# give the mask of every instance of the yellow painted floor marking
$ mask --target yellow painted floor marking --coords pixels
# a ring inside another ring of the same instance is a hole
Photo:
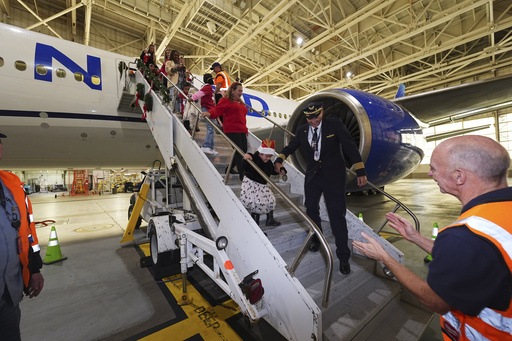
[[[191,304],[181,306],[188,318],[141,339],[150,341],[165,340],[185,340],[199,333],[204,340],[242,340],[239,335],[224,321],[240,312],[239,308],[232,299],[230,299],[215,307],[211,306],[191,284],[187,280],[187,292],[192,302]],[[163,278],[164,281],[171,280],[165,284],[178,302],[182,294],[182,284],[181,275],[176,275],[171,277]],[[146,256],[150,256],[149,247],[149,243],[140,245],[139,246]]]

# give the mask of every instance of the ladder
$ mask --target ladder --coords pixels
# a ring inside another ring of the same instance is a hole
[[[83,195],[87,195],[88,193],[89,182],[88,181],[88,171],[86,170],[74,170],[74,178],[71,189],[70,194],[70,196]]]
[[[324,252],[310,253],[304,252],[304,248],[311,234],[302,214],[291,209],[292,203],[302,203],[303,175],[292,166],[287,165],[288,180],[276,179],[283,194],[277,192],[278,208],[274,215],[284,223],[278,228],[264,231],[256,224],[238,199],[240,183],[235,177],[221,175],[231,155],[231,146],[227,144],[219,156],[207,156],[199,149],[201,136],[191,137],[181,123],[178,117],[170,113],[157,95],[152,90],[153,106],[146,119],[160,149],[167,169],[176,170],[188,199],[205,233],[199,234],[185,224],[174,224],[175,233],[182,236],[179,241],[181,251],[189,263],[195,263],[235,300],[244,314],[253,322],[263,318],[289,340],[362,340],[374,337],[382,339],[384,325],[390,339],[396,339],[399,334],[407,333],[408,340],[418,339],[432,317],[414,298],[403,293],[399,283],[385,276],[381,265],[372,260],[354,255],[352,262],[353,273],[345,278],[337,271],[332,272],[332,253],[328,246]],[[360,232],[364,231],[377,239],[399,262],[403,263],[403,254],[348,211],[349,239],[360,239]],[[265,291],[262,300],[254,304],[248,301],[239,286],[242,279],[256,271]],[[253,151],[260,145],[261,141],[251,134],[248,139],[249,151]],[[334,241],[329,228],[324,228],[326,245],[334,248]],[[213,267],[205,265],[202,259],[204,252],[214,257]],[[226,248],[218,249],[216,242],[221,238],[226,238],[228,242]],[[141,74],[137,72],[136,81],[147,85]],[[392,323],[389,319],[389,310],[395,312]],[[216,138],[216,145],[223,143]],[[132,233],[128,228],[125,236]],[[337,270],[337,259],[333,266]],[[401,318],[395,317],[398,311]]]

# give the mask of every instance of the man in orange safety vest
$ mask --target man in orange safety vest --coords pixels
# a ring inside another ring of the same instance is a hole
[[[441,192],[455,196],[464,205],[457,222],[440,230],[436,240],[421,235],[408,221],[393,213],[386,214],[391,226],[407,239],[432,255],[433,260],[430,264],[426,281],[421,279],[391,257],[376,240],[362,232],[362,236],[370,242],[353,241],[354,248],[370,257],[383,262],[391,271],[402,285],[415,295],[425,306],[441,315],[441,329],[445,340],[512,340],[512,221],[509,214],[512,210],[512,187],[508,187],[507,174],[510,163],[509,152],[498,143],[488,137],[467,135],[452,138],[439,144],[432,154],[429,174],[437,183]]]
[[[20,340],[20,322],[21,314],[19,305],[24,293],[31,298],[38,296],[44,286],[44,280],[39,271],[42,266],[38,241],[33,217],[31,204],[24,190],[23,184],[15,174],[0,170],[0,298],[0,340]],[[3,154],[2,138],[6,138],[5,134],[0,133],[0,160]]]

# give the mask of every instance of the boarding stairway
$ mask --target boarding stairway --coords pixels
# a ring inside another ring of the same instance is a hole
[[[232,154],[232,146],[219,134],[215,134],[215,148],[220,155],[205,155],[200,148],[206,133],[205,122],[199,121],[200,132],[190,136],[177,115],[171,113],[156,93],[152,92],[153,110],[147,113],[146,120],[161,151],[166,167],[177,172],[191,206],[201,222],[206,238],[185,229],[178,229],[195,249],[194,262],[215,280],[223,290],[235,300],[244,314],[253,322],[263,318],[288,340],[418,340],[433,316],[395,281],[385,275],[381,264],[355,253],[351,259],[352,274],[345,276],[338,271],[339,264],[330,250],[335,250],[334,239],[327,221],[323,222],[324,238],[320,241],[330,247],[314,253],[307,251],[307,242],[311,236],[310,227],[304,213],[293,210],[293,203],[303,211],[303,175],[291,165],[285,165],[288,172],[286,182],[280,177],[272,177],[279,190],[274,190],[278,204],[274,215],[282,224],[278,228],[265,227],[265,215],[261,216],[260,228],[238,199],[241,183],[237,175],[223,175]],[[378,240],[393,257],[403,264],[403,254],[347,210],[347,221],[350,239],[361,240],[360,233],[364,231]],[[238,286],[241,279],[257,270],[265,291],[262,300],[254,304],[249,303]],[[228,238],[228,246],[221,251],[210,246],[222,235]],[[249,152],[254,152],[262,142],[251,134],[248,138]],[[205,266],[200,255],[204,252],[210,253],[214,259],[213,268]],[[149,87],[141,74],[136,72],[136,82]],[[324,220],[327,215],[322,202],[321,214]],[[226,267],[228,261],[233,265],[233,269]]]

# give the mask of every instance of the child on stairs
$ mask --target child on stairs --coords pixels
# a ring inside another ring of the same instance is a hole
[[[265,224],[267,226],[279,226],[282,224],[275,219],[273,214],[276,204],[276,200],[274,195],[271,190],[267,185],[267,181],[245,160],[251,160],[268,176],[280,174],[275,171],[274,166],[271,160],[275,153],[275,141],[266,139],[254,154],[248,153],[244,154],[244,161],[243,165],[245,174],[241,187],[240,199],[242,203],[251,214],[251,216],[259,226],[260,214],[267,214],[267,218]]]

